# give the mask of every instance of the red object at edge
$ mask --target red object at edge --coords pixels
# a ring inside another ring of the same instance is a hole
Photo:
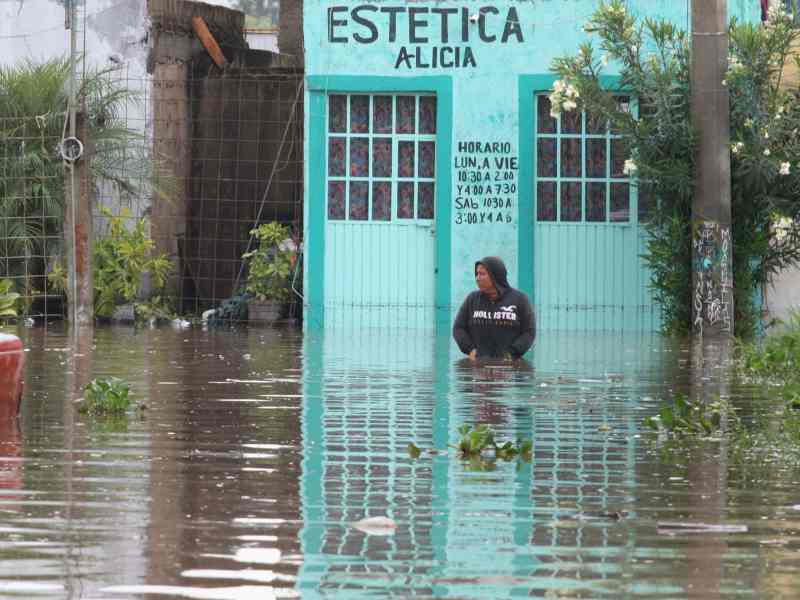
[[[24,385],[23,378],[25,358],[22,342],[18,337],[0,333],[0,420],[16,417],[19,410]]]

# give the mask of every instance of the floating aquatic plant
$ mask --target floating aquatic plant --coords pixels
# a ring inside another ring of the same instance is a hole
[[[501,444],[497,443],[494,432],[488,425],[482,424],[473,427],[465,423],[457,430],[461,437],[458,444],[454,446],[463,458],[470,458],[479,456],[485,452],[493,452],[497,458],[508,460],[519,457],[530,461],[533,445],[531,440],[518,440],[514,443],[507,441]]]
[[[677,394],[673,400],[664,404],[656,416],[652,416],[644,418],[644,424],[654,430],[678,436],[689,435],[709,435],[720,430],[723,416],[728,415],[735,416],[726,401],[720,400],[709,403],[693,401],[682,394]]]
[[[79,411],[94,414],[122,414],[130,407],[131,401],[129,396],[130,386],[128,382],[116,377],[94,379],[84,387],[84,398]]]
[[[421,449],[413,443],[409,443],[407,447],[409,455],[412,459],[414,459],[418,458],[421,454]]]
[[[494,432],[488,425],[480,424],[474,427],[464,423],[458,430],[460,437],[458,444],[449,446],[458,451],[461,458],[470,460],[479,459],[485,455],[491,455],[496,459],[510,460],[517,458],[527,461],[532,459],[533,441],[519,439],[515,442],[507,441],[500,444],[496,441]],[[407,447],[409,455],[412,459],[418,458],[423,451],[413,443],[409,443]]]

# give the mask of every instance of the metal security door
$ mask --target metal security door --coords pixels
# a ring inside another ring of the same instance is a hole
[[[621,138],[608,128],[605,121],[580,112],[565,112],[557,119],[551,116],[549,98],[544,94],[535,96],[535,159],[534,295],[540,327],[545,329],[586,330],[652,330],[660,327],[660,315],[648,288],[649,274],[640,257],[645,248],[646,234],[638,219],[647,212],[640,206],[636,187],[625,170],[626,156]],[[628,97],[618,96],[622,108],[628,109],[631,101]]]
[[[416,325],[433,323],[435,296],[435,228],[436,96],[419,94],[330,94],[328,98],[327,129],[327,204],[324,287],[325,291],[326,323],[356,322],[365,325]]]

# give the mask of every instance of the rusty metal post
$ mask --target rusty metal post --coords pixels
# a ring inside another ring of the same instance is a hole
[[[76,135],[84,144],[83,156],[78,160],[68,164],[65,173],[65,184],[66,194],[64,228],[69,283],[67,291],[67,298],[70,309],[69,318],[76,326],[92,324],[94,318],[93,295],[92,244],[93,235],[92,206],[94,188],[90,173],[90,164],[93,149],[88,135],[85,114],[76,113]]]
[[[729,96],[724,80],[728,64],[728,41],[727,0],[694,0],[692,4],[692,89],[691,108],[693,123],[699,139],[696,161],[695,192],[692,209],[692,310],[693,330],[696,335],[714,337],[734,334],[734,312],[732,263]]]

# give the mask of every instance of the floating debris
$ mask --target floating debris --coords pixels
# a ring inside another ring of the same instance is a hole
[[[659,522],[657,525],[658,534],[677,535],[685,533],[744,533],[748,531],[747,525],[714,524],[683,522]]]
[[[411,458],[414,459],[418,458],[421,454],[421,449],[413,443],[409,443],[407,447],[408,453]]]
[[[353,527],[369,535],[387,536],[394,535],[397,528],[397,525],[395,521],[387,517],[373,517],[350,523]]]
[[[581,520],[598,520],[621,521],[626,515],[626,513],[618,511],[613,511],[609,512],[587,512],[579,514],[577,518]]]
[[[567,515],[566,518],[571,520],[580,521],[619,521],[623,519],[627,516],[627,512],[623,511],[587,511],[571,515]]]

